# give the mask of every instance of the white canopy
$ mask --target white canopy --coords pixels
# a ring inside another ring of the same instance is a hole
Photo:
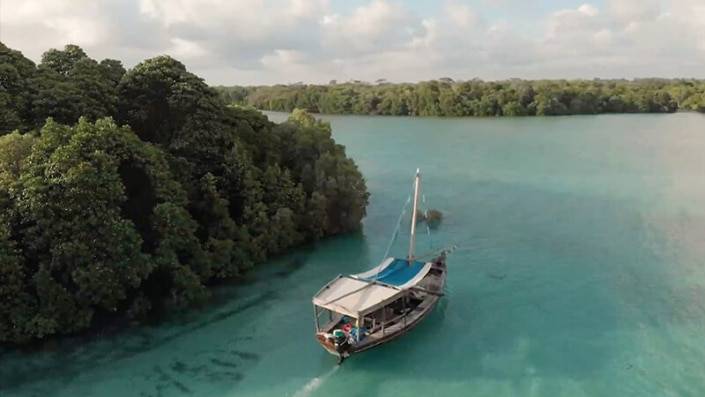
[[[393,265],[394,259],[390,258],[386,260],[379,266],[367,272],[349,276],[339,276],[324,287],[314,296],[313,303],[317,306],[355,318],[359,318],[380,308],[396,300],[405,290],[414,286],[427,274],[431,267],[431,263],[420,264],[418,271],[407,281],[400,285],[390,285],[375,279],[375,275],[389,269],[389,266]]]

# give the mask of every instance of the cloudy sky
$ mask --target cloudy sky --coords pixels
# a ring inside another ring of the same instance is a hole
[[[108,57],[120,59],[129,67],[146,58],[167,53],[181,60],[191,70],[213,84],[260,84],[360,79],[370,81],[383,78],[393,81],[415,81],[442,77],[500,79],[513,77],[532,78],[705,77],[705,0],[437,0],[398,1],[394,0],[0,0],[0,40],[37,62],[46,49],[74,43],[83,47],[91,57],[98,59]]]

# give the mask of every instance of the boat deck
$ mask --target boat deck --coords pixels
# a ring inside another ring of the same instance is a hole
[[[408,290],[403,305],[395,304],[386,306],[366,317],[367,321],[376,324],[369,329],[362,340],[350,346],[345,352],[339,353],[327,340],[319,339],[320,343],[332,354],[344,357],[372,348],[402,335],[414,327],[427,315],[431,312],[442,295],[446,277],[445,258],[435,261],[431,269],[421,281],[413,288]],[[329,333],[336,329],[344,328],[345,321],[343,316],[338,316],[320,329]]]
[[[445,281],[446,271],[444,263],[442,266],[434,265],[431,271],[417,286],[431,292],[424,292],[420,290],[414,290],[410,292],[410,299],[414,300],[418,300],[418,304],[399,316],[396,321],[382,329],[380,328],[371,330],[364,340],[351,348],[352,352],[359,352],[370,348],[401,335],[408,331],[420,322],[433,308],[441,297]],[[389,310],[388,307],[383,310]]]

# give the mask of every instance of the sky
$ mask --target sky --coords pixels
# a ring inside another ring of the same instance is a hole
[[[418,81],[444,77],[463,80],[475,78],[488,79],[690,77],[705,78],[705,0],[436,0],[397,1],[393,0],[0,0],[0,40],[38,63],[44,51],[71,43],[79,45],[94,59],[117,58],[128,68],[148,58],[168,53],[211,84],[242,85],[304,82],[309,83],[356,80]]]

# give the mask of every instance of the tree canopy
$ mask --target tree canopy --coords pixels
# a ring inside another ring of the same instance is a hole
[[[542,80],[530,81],[517,79],[487,82],[479,80],[459,81],[444,79],[414,83],[391,84],[381,80],[376,84],[357,82],[339,84],[334,82],[327,85],[304,85],[300,84],[246,87],[217,87],[222,97],[233,103],[246,103],[259,109],[289,112],[298,107],[315,113],[428,116],[539,116],[614,113],[664,113],[686,110],[705,112],[705,81],[688,79],[588,80]]]
[[[303,243],[358,229],[369,199],[364,180],[354,163],[331,137],[331,126],[297,110],[286,123],[274,124],[256,110],[228,106],[221,96],[176,60],[167,56],[148,59],[126,72],[118,60],[91,60],[80,47],[72,46],[46,52],[37,66],[19,53],[0,44],[0,99],[4,104],[0,116],[0,343],[20,343],[86,329],[116,315],[139,319],[158,309],[184,306],[208,298],[208,284],[237,275],[261,261]]]

